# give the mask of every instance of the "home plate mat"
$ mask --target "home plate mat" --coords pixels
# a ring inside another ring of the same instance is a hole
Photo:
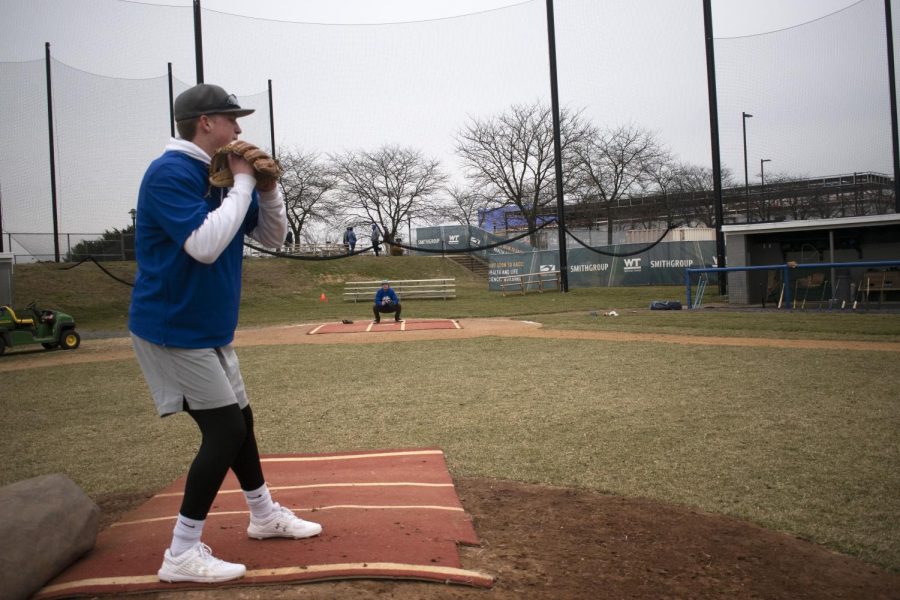
[[[479,543],[471,521],[459,501],[441,450],[432,448],[307,455],[264,455],[263,468],[274,499],[304,518],[323,524],[323,533],[318,537],[300,540],[279,539],[251,540],[246,533],[249,516],[245,499],[234,476],[229,473],[207,518],[203,539],[220,559],[246,564],[248,574],[242,579],[218,584],[162,583],[156,578],[163,552],[169,543],[183,494],[184,476],[100,533],[95,548],[41,590],[35,598],[55,598],[85,595],[118,595],[131,592],[254,585],[359,578],[410,579],[490,587],[494,581],[490,575],[462,568],[456,544],[475,545]]]
[[[335,323],[326,323],[312,329],[309,333],[310,335],[319,334],[346,333],[413,331],[441,329],[462,329],[460,323],[453,319],[428,319],[408,321],[403,321],[399,323],[394,322],[392,316],[388,315],[378,325],[370,320],[359,320],[348,323],[339,322]]]

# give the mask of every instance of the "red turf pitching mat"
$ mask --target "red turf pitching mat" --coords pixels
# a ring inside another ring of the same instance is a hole
[[[388,314],[388,318],[384,318],[380,323],[376,324],[370,320],[355,321],[351,323],[326,323],[311,330],[308,334],[354,333],[371,332],[387,332],[410,331],[438,329],[461,329],[459,322],[452,319],[440,319],[405,321],[396,324]]]
[[[251,540],[246,533],[249,515],[243,495],[235,478],[229,474],[207,518],[203,538],[218,558],[247,565],[245,578],[220,584],[161,583],[156,576],[164,551],[169,544],[184,485],[184,476],[98,535],[95,549],[43,588],[36,598],[55,598],[82,595],[113,595],[138,591],[201,588],[356,578],[384,578],[411,579],[491,587],[492,576],[462,568],[456,544],[478,545],[477,535],[457,496],[441,449],[410,449],[314,455],[271,455],[263,457],[263,467],[274,499],[306,519],[323,524],[322,535],[302,540],[275,539]]]

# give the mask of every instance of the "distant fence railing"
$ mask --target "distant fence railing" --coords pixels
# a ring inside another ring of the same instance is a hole
[[[59,235],[59,248],[61,262],[76,262],[88,257],[92,257],[100,261],[119,261],[134,260],[134,235],[131,230],[118,232],[92,233],[67,233]],[[48,262],[55,261],[54,235],[49,233],[25,233],[3,232],[2,237],[4,252],[13,254],[13,263]],[[288,244],[279,249],[283,254],[301,256],[333,256],[346,254],[347,250],[343,244],[330,243],[302,243]],[[245,254],[249,256],[270,256],[249,248],[245,248]]]
[[[86,233],[80,232],[64,233],[58,234],[60,260],[64,262],[74,262],[90,256],[98,260],[117,261],[134,259],[134,234],[130,231],[95,233]],[[13,254],[13,263],[52,262],[56,260],[56,251],[53,233],[14,232],[2,232],[3,252]]]

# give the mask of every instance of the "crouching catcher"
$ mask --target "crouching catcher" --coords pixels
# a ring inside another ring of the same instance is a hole
[[[381,313],[394,313],[395,317],[395,322],[401,322],[401,304],[399,298],[396,293],[390,286],[389,281],[384,280],[381,287],[376,293],[373,307],[374,319],[374,323],[380,323]]]

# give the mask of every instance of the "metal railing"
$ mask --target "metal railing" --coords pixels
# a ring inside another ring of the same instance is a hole
[[[88,233],[75,232],[58,234],[60,262],[74,262],[89,257],[106,261],[134,260],[134,233],[124,232]],[[14,263],[51,262],[56,261],[54,235],[50,233],[16,232],[3,232],[3,245],[5,252],[12,254]]]

